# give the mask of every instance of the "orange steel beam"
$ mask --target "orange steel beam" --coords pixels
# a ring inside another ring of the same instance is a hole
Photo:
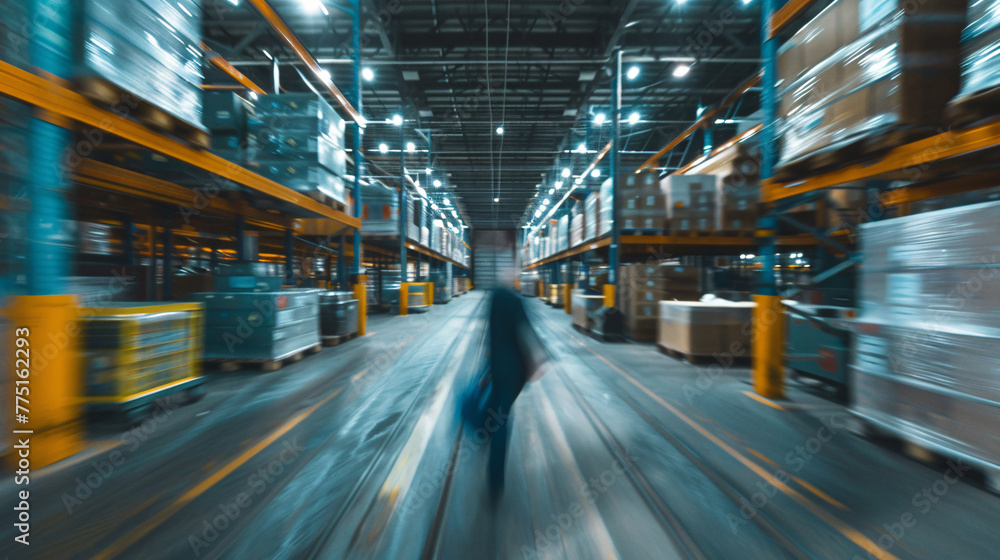
[[[568,257],[577,255],[581,253],[610,245],[611,239],[607,237],[602,239],[585,243],[579,246],[546,258],[526,266],[524,270],[530,270],[543,265]]]
[[[258,94],[265,95],[267,92],[257,85],[216,52],[211,50],[203,41],[201,45],[206,54],[206,58],[221,70],[248,89]]]
[[[296,54],[301,61],[312,71],[314,75],[328,90],[343,110],[360,126],[364,127],[368,123],[351,104],[344,95],[332,82],[323,78],[323,69],[266,0],[248,0],[267,21],[283,40]]]
[[[360,228],[360,220],[316,201],[301,193],[297,192],[227,160],[203,150],[192,148],[185,144],[157,133],[114,112],[97,107],[79,94],[50,81],[27,72],[0,60],[0,94],[31,104],[47,112],[103,130],[147,148],[296,206],[313,214],[338,221],[355,228]]]
[[[144,198],[186,206],[194,212],[227,216],[244,215],[248,224],[272,229],[283,230],[291,225],[292,219],[282,220],[277,216],[264,211],[235,204],[219,196],[200,195],[192,190],[176,184],[93,160],[82,161],[70,177],[78,182]]]
[[[699,119],[680,135],[673,140],[639,167],[635,172],[637,174],[645,170],[654,168],[658,164],[658,160],[676,147],[683,141],[700,128],[704,126],[721,111],[727,108],[733,103],[749,89],[758,85],[761,79],[760,74],[756,74],[744,82],[724,98],[722,102],[716,107],[710,110],[706,110]]]
[[[811,6],[817,1],[815,0],[788,0],[778,11],[773,14],[769,24],[769,39],[772,39],[793,21],[805,12]]]
[[[875,163],[860,163],[794,182],[780,183],[766,179],[762,184],[762,202],[773,202],[805,193],[858,181],[873,179],[889,173],[912,170],[914,176],[919,176],[923,171],[924,166],[950,158],[970,154],[974,152],[1000,146],[1000,122],[995,122],[969,129],[945,132],[925,139],[901,146],[890,151]]]

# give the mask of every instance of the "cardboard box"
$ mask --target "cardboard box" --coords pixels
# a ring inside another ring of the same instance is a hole
[[[657,326],[657,344],[665,348],[689,356],[739,355],[748,357],[752,355],[752,347],[751,343],[753,310],[757,304],[750,302],[678,302],[662,301],[659,305],[659,318]]]

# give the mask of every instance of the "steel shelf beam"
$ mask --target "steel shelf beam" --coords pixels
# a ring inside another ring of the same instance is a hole
[[[855,182],[885,178],[886,175],[911,169],[921,173],[924,167],[951,158],[968,155],[986,149],[1000,147],[1000,121],[964,130],[950,131],[892,149],[876,162],[860,163],[793,182],[779,182],[766,179],[762,184],[761,198],[763,202],[774,202],[805,193]]]
[[[152,150],[298,207],[308,213],[333,220],[356,229],[360,227],[360,219],[351,217],[345,213],[322,204],[304,195],[238,165],[206,151],[192,148],[179,141],[166,137],[111,111],[99,108],[80,95],[59,84],[34,75],[0,60],[0,94],[35,106],[55,116],[56,121],[67,119],[100,129]]]
[[[784,5],[773,14],[769,22],[768,39],[772,39],[817,2],[817,0],[788,0]]]

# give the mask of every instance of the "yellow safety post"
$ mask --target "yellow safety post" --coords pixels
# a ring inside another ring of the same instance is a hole
[[[604,297],[604,307],[615,307],[615,284],[605,284],[603,289]]]
[[[400,284],[399,297],[399,316],[407,316],[408,314],[409,288],[410,284],[405,282]]]
[[[424,304],[428,306],[433,306],[434,290],[434,282],[426,283],[424,295]]]
[[[358,283],[353,285],[353,290],[354,296],[358,301],[358,336],[364,336],[366,332],[367,302],[366,298],[367,294],[366,289],[367,278],[366,275],[358,275]]]
[[[760,295],[754,295],[756,306],[754,311],[753,366],[753,380],[755,392],[764,397],[772,399],[781,399],[785,396],[783,359],[785,335],[785,323],[783,319],[782,298],[778,296]]]
[[[571,314],[571,302],[572,284],[563,284],[564,296],[564,310],[566,314]]]
[[[26,430],[28,434],[5,433],[3,437],[12,438],[11,452],[6,463],[16,471],[22,458],[29,461],[32,470],[57,462],[79,452],[83,443],[83,380],[77,300],[74,295],[12,297],[7,302],[8,332],[4,333],[9,366],[2,368],[8,394],[3,396],[10,405],[4,412],[13,416],[13,430]],[[18,440],[28,440],[29,448],[17,448]]]

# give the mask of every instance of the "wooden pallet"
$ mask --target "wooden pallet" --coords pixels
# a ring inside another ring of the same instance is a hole
[[[183,121],[159,107],[138,97],[122,88],[99,76],[90,75],[77,78],[75,82],[79,93],[88,99],[100,105],[107,107],[152,129],[175,137],[195,147],[206,149],[211,148],[211,134],[199,127]]]
[[[978,122],[1000,118],[1000,86],[987,90],[959,97],[952,101],[946,108],[946,118],[949,124],[955,127],[964,127]]]
[[[359,335],[355,332],[347,335],[335,336],[328,336],[322,337],[322,346],[326,347],[330,347],[335,346],[353,339]]]
[[[877,441],[886,446],[915,461],[939,471],[950,467],[949,461],[956,461],[958,457],[942,453],[902,434],[878,425],[863,418],[852,417],[848,425],[848,430],[862,437]],[[966,481],[980,480],[984,487],[995,494],[1000,495],[1000,468],[990,468],[980,464],[968,462],[964,463],[970,467],[962,479]]]
[[[685,361],[692,364],[703,364],[708,363],[712,360],[712,356],[704,356],[685,353],[666,347],[657,342],[656,345],[659,351],[680,361]]]
[[[273,372],[278,370],[285,366],[300,361],[308,354],[314,354],[322,348],[322,344],[316,344],[303,350],[279,360],[257,359],[210,359],[205,361],[216,364],[219,370],[223,372],[231,372],[243,369],[254,367],[258,368],[261,372]]]
[[[346,213],[348,209],[347,205],[319,191],[307,191],[305,194],[310,198],[320,203]]]

